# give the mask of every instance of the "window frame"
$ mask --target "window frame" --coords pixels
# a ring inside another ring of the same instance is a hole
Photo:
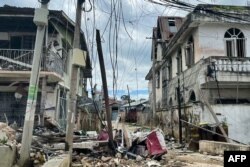
[[[177,75],[180,75],[183,70],[182,65],[182,52],[181,48],[180,48],[177,53],[177,58],[176,56],[177,62]]]
[[[246,57],[247,53],[246,52],[246,39],[244,34],[240,29],[236,28],[230,28],[225,32],[224,37],[224,42],[225,56],[230,58],[231,57],[243,58]],[[231,46],[228,45],[229,41],[231,44]],[[242,40],[242,43],[240,43],[238,42]],[[241,46],[239,47],[239,44]],[[231,49],[228,48],[231,47]],[[237,34],[235,33],[238,32]],[[238,49],[240,48],[241,48],[242,49]],[[230,38],[229,36],[230,34]],[[240,36],[242,37],[239,37]],[[230,50],[232,51],[229,51]]]
[[[188,40],[185,47],[185,63],[187,67],[187,68],[191,68],[195,63],[195,56],[194,49],[195,51],[194,45],[194,41],[192,35]]]

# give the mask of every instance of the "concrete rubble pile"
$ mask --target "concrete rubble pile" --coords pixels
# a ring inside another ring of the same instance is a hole
[[[15,133],[16,133],[14,129],[9,126],[5,123],[0,122],[0,157],[0,166],[7,167],[11,167],[16,159],[16,154],[17,146],[16,137]]]
[[[75,150],[73,157],[72,166],[75,167],[139,167],[180,167],[184,166],[191,167],[198,167],[202,166],[211,167],[223,167],[223,157],[204,154],[187,150],[188,145],[181,145],[175,141],[174,137],[165,137],[163,133],[160,129],[156,129],[152,130],[144,128],[139,128],[132,132],[124,128],[119,130],[115,130],[114,136],[115,151],[113,150],[107,145],[95,147],[94,149],[86,151],[82,150]],[[100,133],[102,140],[104,135],[105,129]],[[108,140],[107,138],[104,139]]]
[[[30,153],[30,161],[29,166],[33,167],[39,167],[43,165],[47,161],[52,158],[64,153],[64,151],[54,149],[53,146],[54,143],[63,142],[65,141],[65,132],[64,132],[50,121],[45,121],[45,126],[34,126],[32,141]],[[7,157],[0,160],[0,166],[8,167],[12,167],[12,165],[16,164],[19,158],[21,147],[22,132],[22,128],[18,128],[13,124],[9,126],[5,123],[0,122],[0,157]]]
[[[88,150],[91,151],[87,153],[81,152],[74,152],[73,161],[72,166],[93,167],[101,167],[112,166],[110,167],[122,166],[126,167],[133,166],[143,167],[144,166],[161,166],[166,163],[162,158],[163,155],[167,153],[167,150],[163,134],[160,129],[156,129],[152,131],[143,129],[138,129],[132,133],[124,134],[124,128],[119,130],[115,130],[114,140],[115,150],[110,149],[107,144],[103,147],[99,147],[92,150]],[[104,140],[108,140],[108,138],[104,138],[106,130],[102,130],[98,137],[100,139]],[[130,135],[130,138],[125,137]]]
[[[187,150],[186,145],[179,145],[174,138],[165,136],[160,128],[152,130],[147,128],[138,128],[135,130],[128,130],[126,126],[118,130],[114,130],[114,134],[113,145],[109,140],[108,131],[104,128],[98,135],[96,131],[74,131],[73,144],[72,167],[154,167],[161,166],[166,167],[197,166],[210,163],[212,166],[219,167],[222,165],[223,157],[219,157],[196,153],[192,151]],[[30,153],[30,167],[39,167],[46,166],[47,162],[61,156],[65,156],[65,132],[62,130],[55,124],[48,120],[44,126],[35,126],[33,132],[33,138]],[[11,167],[17,162],[21,144],[22,129],[12,128],[6,124],[0,122],[0,144],[2,151],[0,153],[1,159],[6,159],[6,161],[0,162],[0,166]]]
[[[15,143],[15,130],[13,129],[5,123],[0,122],[0,143],[2,144],[11,143]]]

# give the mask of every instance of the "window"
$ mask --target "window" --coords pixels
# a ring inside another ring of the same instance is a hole
[[[177,75],[181,75],[180,74],[182,71],[182,56],[181,49],[179,49],[177,55]]]
[[[22,47],[22,37],[20,36],[12,36],[11,39],[11,44],[10,42],[11,46],[11,49],[21,49]]]
[[[9,41],[7,40],[0,40],[0,48],[3,49],[8,49],[9,47]]]
[[[160,88],[160,72],[158,71],[156,75],[156,88]]]
[[[172,78],[172,59],[170,58],[168,62],[168,80],[171,80]]]
[[[224,36],[225,40],[225,42],[226,56],[231,57],[245,57],[246,53],[245,52],[245,38],[243,33],[239,29],[235,28],[229,28],[231,29],[227,30]]]
[[[190,37],[187,43],[185,50],[185,56],[186,62],[186,66],[189,68],[193,66],[195,61],[194,58],[194,42],[192,37]]]
[[[170,32],[175,32],[173,33],[177,32],[177,28],[175,23],[175,19],[173,18],[168,18],[168,23]]]
[[[11,36],[10,39],[10,48],[13,49],[34,49],[35,40],[35,36],[31,35],[24,35],[22,36]]]
[[[22,49],[34,49],[35,41],[35,36],[29,35],[25,36],[23,36],[22,43]]]
[[[167,67],[165,64],[162,69],[162,86],[163,88],[167,86]]]
[[[194,91],[191,91],[189,99],[189,102],[195,102],[196,100],[196,96]]]

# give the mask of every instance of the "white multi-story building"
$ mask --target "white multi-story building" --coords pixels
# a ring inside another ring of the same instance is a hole
[[[217,117],[219,121],[228,127],[228,137],[237,141],[248,144],[250,141],[250,104],[250,46],[249,40],[250,36],[250,16],[249,18],[250,7],[210,5],[198,5],[191,13],[187,15],[177,33],[172,37],[170,41],[161,45],[162,53],[162,61],[158,71],[161,71],[161,88],[162,93],[161,104],[161,110],[166,110],[167,116],[173,129],[177,127],[178,119],[177,108],[178,104],[177,92],[178,80],[180,81],[181,97],[181,110],[183,119],[194,125],[204,124],[218,126],[218,122],[214,118],[213,113]]]

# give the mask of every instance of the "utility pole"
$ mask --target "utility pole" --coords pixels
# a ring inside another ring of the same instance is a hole
[[[102,48],[101,43],[100,31],[98,30],[96,30],[96,36],[97,48],[99,59],[101,73],[103,88],[104,97],[105,101],[105,105],[107,120],[108,128],[109,140],[111,147],[113,147],[112,149],[114,149],[113,139],[112,124],[111,120],[111,116],[109,104],[109,100],[107,84],[106,76],[105,67],[103,56]]]
[[[35,13],[33,21],[37,25],[37,29],[34,54],[33,58],[32,67],[32,68],[29,85],[28,96],[25,118],[23,129],[22,140],[22,144],[20,154],[19,166],[24,166],[29,161],[30,151],[32,139],[33,130],[34,122],[34,118],[37,100],[37,95],[39,79],[39,75],[41,62],[42,51],[44,38],[45,34],[45,30],[48,24],[48,15],[49,13],[48,8],[48,4],[50,0],[40,0],[41,4],[40,8],[35,9]]]
[[[155,68],[156,61],[155,58],[155,54],[154,49],[155,51],[155,44],[156,40],[157,39],[153,38],[153,45],[152,54],[153,58],[152,73],[152,96],[153,96],[152,103],[152,116],[153,120],[152,125],[154,126],[155,121],[156,107],[156,83]]]
[[[178,110],[179,122],[179,143],[182,144],[182,124],[181,109],[181,100],[180,85],[180,80],[178,77],[178,87],[176,88],[177,90],[178,106]]]
[[[73,51],[72,60],[73,60],[71,68],[71,72],[69,98],[69,109],[67,115],[67,120],[66,137],[65,150],[68,151],[70,158],[70,165],[72,160],[73,144],[73,131],[75,123],[75,119],[76,107],[77,97],[78,73],[79,67],[75,64],[74,60],[78,53],[76,53],[74,49],[80,49],[80,31],[82,10],[82,6],[85,1],[86,0],[77,0],[76,18],[75,25],[74,36],[73,47]]]

